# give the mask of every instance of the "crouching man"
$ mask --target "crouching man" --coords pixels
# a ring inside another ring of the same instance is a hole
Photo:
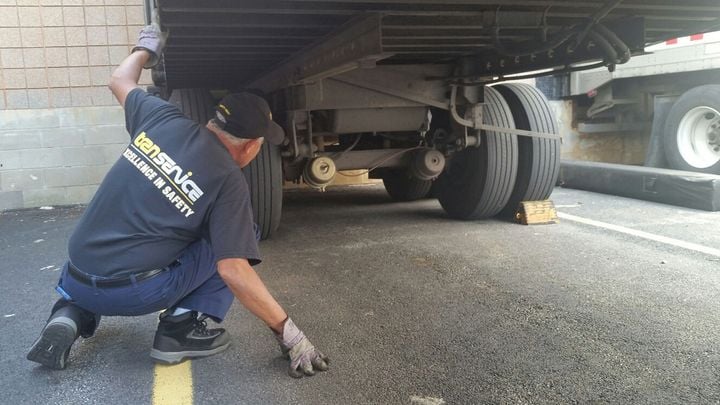
[[[225,350],[231,340],[223,328],[208,328],[207,320],[222,321],[235,298],[272,329],[283,351],[290,359],[290,376],[313,375],[316,370],[327,371],[329,359],[315,348],[272,296],[252,267],[260,262],[248,188],[241,169],[256,157],[264,141],[279,145],[285,137],[281,127],[272,121],[269,105],[259,97],[246,93],[227,95],[218,106],[215,117],[204,127],[187,118],[174,106],[143,91],[137,84],[142,68],[154,66],[161,54],[162,39],[158,30],[150,25],[141,31],[138,44],[112,75],[110,88],[125,111],[127,129],[131,137],[130,144],[106,176],[70,238],[69,255],[56,289],[62,296],[53,307],[48,322],[27,355],[28,359],[54,369],[64,369],[70,349],[77,338],[92,336],[102,316],[137,316],[162,310],[150,356],[158,362],[176,363],[188,358],[209,356]]]

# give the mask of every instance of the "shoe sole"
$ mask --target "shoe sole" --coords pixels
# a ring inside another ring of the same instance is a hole
[[[69,351],[76,338],[75,331],[70,325],[63,323],[51,323],[45,327],[37,341],[34,343],[26,357],[29,360],[38,363],[55,370],[63,370],[66,366],[66,362]]]
[[[178,364],[186,359],[195,358],[207,357],[221,352],[228,348],[230,344],[228,343],[210,350],[194,351],[169,352],[165,352],[155,349],[151,350],[150,356],[156,363],[167,364]]]

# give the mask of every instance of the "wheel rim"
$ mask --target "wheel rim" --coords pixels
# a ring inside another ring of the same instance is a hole
[[[720,114],[716,109],[706,106],[699,106],[690,110],[683,116],[678,127],[677,138],[678,150],[685,161],[690,165],[697,168],[707,168],[717,163],[720,159]]]

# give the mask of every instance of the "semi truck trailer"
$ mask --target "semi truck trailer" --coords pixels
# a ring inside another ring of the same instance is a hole
[[[547,199],[559,175],[560,139],[557,122],[546,97],[534,87],[515,80],[601,68],[612,70],[644,52],[645,46],[676,37],[715,30],[720,26],[720,4],[715,0],[452,0],[448,1],[310,0],[263,1],[259,0],[146,0],[146,19],[156,21],[169,38],[161,61],[153,70],[154,93],[177,104],[184,113],[203,124],[213,116],[213,105],[225,92],[252,91],[268,99],[274,117],[284,128],[287,136],[281,147],[265,144],[256,160],[244,170],[252,194],[253,212],[264,239],[273,234],[281,220],[283,181],[299,181],[322,190],[342,171],[360,170],[382,180],[391,198],[405,201],[423,198],[432,192],[450,218],[472,220],[513,214],[520,201]]]

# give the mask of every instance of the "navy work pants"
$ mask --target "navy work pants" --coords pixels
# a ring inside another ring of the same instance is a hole
[[[185,249],[175,263],[160,274],[149,279],[137,281],[131,278],[132,283],[126,286],[116,287],[100,287],[79,282],[68,272],[68,264],[64,266],[59,283],[60,287],[69,295],[70,301],[82,308],[95,314],[113,316],[133,316],[142,315],[173,307],[181,307],[205,313],[219,323],[223,320],[233,301],[233,294],[218,274],[216,260],[210,245],[204,239],[192,244]],[[83,271],[92,273],[92,269],[79,269]],[[101,276],[93,279],[100,280]]]

